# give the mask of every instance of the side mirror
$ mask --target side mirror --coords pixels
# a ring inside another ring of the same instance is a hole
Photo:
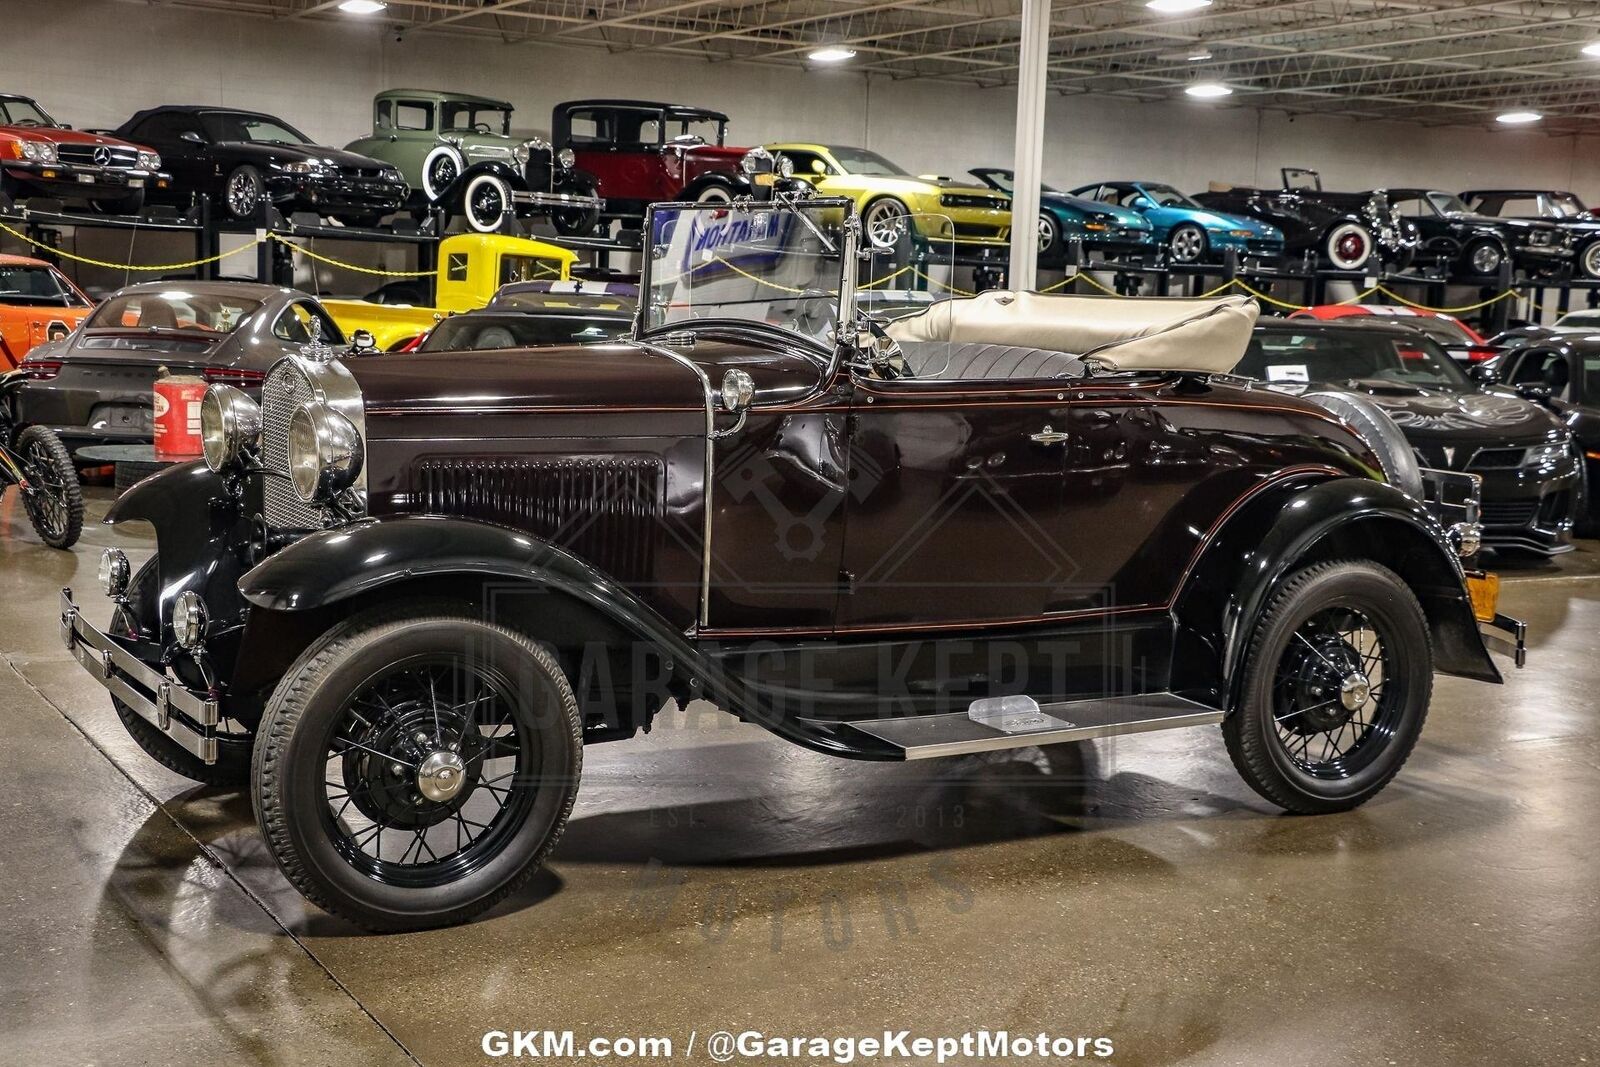
[[[1498,383],[1500,379],[1498,369],[1490,363],[1486,362],[1470,364],[1466,371],[1469,378],[1474,382],[1481,385],[1489,385]]]
[[[1530,383],[1519,383],[1513,387],[1516,395],[1526,400],[1538,403],[1544,403],[1550,400],[1553,394],[1549,386],[1542,383]]]
[[[179,135],[179,139],[185,142],[203,145],[205,142],[203,137],[197,132],[192,130],[188,130],[183,132]]]
[[[827,174],[827,165],[820,159],[812,159],[810,168],[813,173],[820,176]]]

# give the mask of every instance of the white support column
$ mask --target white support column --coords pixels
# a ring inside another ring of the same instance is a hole
[[[1037,289],[1037,219],[1040,209],[1046,77],[1050,32],[1050,0],[1023,0],[1021,26],[1012,208],[1013,221],[1010,252],[1008,286],[1015,291]]]

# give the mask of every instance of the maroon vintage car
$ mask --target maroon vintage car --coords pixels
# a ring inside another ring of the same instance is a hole
[[[596,177],[599,195],[605,199],[605,217],[640,220],[649,204],[666,201],[728,202],[753,190],[740,164],[749,149],[725,145],[728,115],[699,107],[636,100],[594,99],[561,103],[554,108],[552,120],[553,141],[558,148],[570,148],[576,157],[575,167]]]
[[[110,136],[73,130],[56,122],[32,99],[18,95],[0,94],[0,210],[33,197],[50,197],[74,204],[85,203],[96,210],[118,214],[138,214],[148,193],[168,189],[172,176],[161,171],[161,159],[154,151]]]
[[[638,316],[628,341],[475,353],[465,386],[458,351],[353,356],[314,347],[278,363],[263,383],[260,408],[231,386],[212,386],[201,414],[207,461],[168,469],[123,495],[107,520],[153,522],[160,551],[136,576],[114,548],[101,568],[113,622],[101,630],[62,592],[62,635],[150,755],[198,781],[249,787],[267,846],[291,882],[316,903],[377,930],[460,922],[513,893],[548,856],[574,804],[584,745],[635,736],[668,704],[703,697],[791,742],[837,757],[902,761],[1218,723],[1235,767],[1267,799],[1294,812],[1340,812],[1373,797],[1399,770],[1424,726],[1434,670],[1498,682],[1478,616],[1519,645],[1520,625],[1492,612],[1493,581],[1462,569],[1475,539],[1469,508],[1459,522],[1401,487],[1416,457],[1364,399],[1289,397],[1224,374],[1243,355],[1257,310],[1246,298],[1136,302],[1004,292],[942,302],[885,325],[857,305],[860,226],[847,199],[654,206],[647,218]]]

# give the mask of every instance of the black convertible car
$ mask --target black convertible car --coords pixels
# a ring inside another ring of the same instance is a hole
[[[1238,187],[1196,194],[1193,199],[1214,210],[1247,216],[1272,224],[1283,232],[1286,251],[1292,255],[1314,253],[1322,263],[1338,271],[1361,271],[1380,264],[1399,271],[1409,265],[1423,243],[1415,224],[1400,215],[1381,190],[1364,193],[1332,193],[1324,191],[1317,171],[1291,167],[1282,169],[1282,189]]]
[[[1448,258],[1455,280],[1478,281],[1495,278],[1508,258],[1518,272],[1534,276],[1549,276],[1564,272],[1573,260],[1574,237],[1553,222],[1541,219],[1503,218],[1474,212],[1456,195],[1438,190],[1410,188],[1386,190],[1389,203],[1417,228],[1422,239],[1421,256]]]
[[[139,111],[115,132],[157,149],[173,175],[173,190],[182,207],[196,194],[208,194],[235,220],[257,219],[268,202],[285,212],[310,211],[355,226],[372,225],[403,207],[410,190],[397,168],[386,163],[335,148],[315,144],[288,123],[266,114],[230,109],[190,106],[165,106]]]
[[[1378,322],[1347,323],[1264,319],[1235,373],[1269,382],[1282,391],[1298,393],[1336,390],[1363,395],[1381,406],[1409,440],[1422,466],[1478,474],[1482,479],[1482,545],[1491,548],[1521,550],[1549,555],[1570,551],[1573,518],[1581,477],[1570,431],[1535,401],[1543,391],[1525,389],[1526,398],[1508,389],[1483,390],[1436,343],[1414,327]]]

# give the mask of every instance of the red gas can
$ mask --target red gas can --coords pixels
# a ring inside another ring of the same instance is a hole
[[[200,430],[201,405],[207,386],[202,378],[191,376],[167,376],[157,378],[154,384],[154,449],[157,460],[189,459],[203,454]]]

